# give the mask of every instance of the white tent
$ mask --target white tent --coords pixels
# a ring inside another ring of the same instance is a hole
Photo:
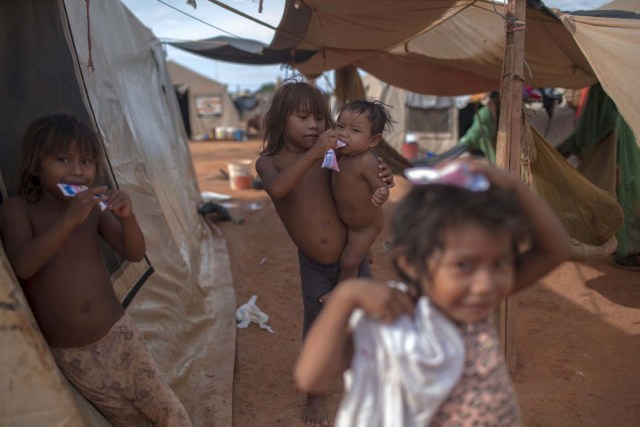
[[[185,106],[181,108],[187,132],[192,139],[210,132],[217,127],[234,128],[240,128],[240,119],[238,111],[227,91],[226,87],[222,84],[199,74],[175,62],[169,60],[167,64],[172,83],[178,94],[179,103],[184,96]]]
[[[434,96],[417,94],[391,85],[382,81],[367,73],[362,79],[366,95],[382,102],[389,106],[392,117],[395,122],[392,130],[384,135],[385,141],[397,151],[401,152],[405,141],[409,135],[419,147],[421,157],[428,151],[440,154],[458,143],[458,110],[455,97],[445,96]]]
[[[24,0],[0,3],[0,40],[10,40],[0,51],[0,112],[4,120],[0,132],[0,165],[2,199],[15,193],[20,134],[32,119],[58,110],[72,113],[91,123],[101,135],[109,162],[107,182],[129,191],[147,243],[147,259],[137,264],[124,263],[105,253],[116,291],[139,327],[159,367],[184,404],[195,425],[231,425],[232,382],[235,346],[235,301],[225,240],[212,234],[196,210],[200,195],[177,104],[159,41],[118,1],[55,0],[51,1]],[[57,369],[2,248],[0,253],[0,378],[6,389],[0,394],[0,425],[53,425],[60,426],[100,425],[105,423],[100,414],[75,393]],[[215,376],[204,375],[215,370]]]

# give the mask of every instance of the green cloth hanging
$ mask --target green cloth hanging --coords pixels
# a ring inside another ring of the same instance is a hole
[[[460,140],[460,144],[466,145],[470,148],[482,150],[489,161],[494,165],[496,160],[496,143],[495,139],[496,133],[496,129],[493,117],[489,108],[484,105],[476,111],[471,126]]]
[[[624,224],[617,233],[618,247],[616,251],[616,257],[624,257],[635,254],[640,254],[640,149],[637,144],[632,130],[619,113],[613,101],[606,93],[599,83],[590,88],[586,104],[575,130],[557,149],[562,152],[567,151],[578,156],[585,155],[590,148],[615,129],[616,135],[618,178],[616,188],[616,197],[624,212]]]

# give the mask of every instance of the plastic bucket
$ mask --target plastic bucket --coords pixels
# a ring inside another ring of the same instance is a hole
[[[216,141],[217,140],[221,140],[225,139],[225,128],[221,127],[216,127],[214,133]]]
[[[252,188],[252,183],[253,179],[252,174],[252,160],[238,160],[228,164],[229,178],[230,186],[232,190],[240,190]]]
[[[245,139],[245,131],[241,129],[236,129],[234,132],[233,137],[235,141],[244,141]]]
[[[418,156],[418,144],[414,142],[405,142],[402,147],[402,152],[403,156],[407,159],[416,159]]]

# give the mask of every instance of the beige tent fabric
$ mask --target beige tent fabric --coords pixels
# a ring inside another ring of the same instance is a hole
[[[504,33],[504,25],[505,5],[496,5],[487,1],[478,1],[441,24],[431,29],[407,43],[406,51],[447,62],[452,67],[468,71],[476,75],[500,79],[503,63],[505,38]],[[591,85],[595,80],[588,63],[571,37],[564,29],[559,21],[539,11],[527,8],[526,15],[525,58],[527,65],[524,76],[526,84],[536,87],[552,87],[579,88]]]
[[[168,60],[167,65],[171,79],[172,84],[182,89],[188,89],[189,115],[192,137],[208,133],[217,127],[231,127],[236,128],[240,127],[240,119],[239,114],[224,85],[216,81],[201,75],[181,65]],[[221,114],[209,115],[203,115],[198,113],[198,106],[197,102],[199,97],[219,97],[220,100]]]
[[[308,2],[313,10],[305,40],[297,48],[322,49],[309,60],[295,67],[307,75],[317,75],[324,71],[354,64],[384,81],[411,91],[439,95],[459,95],[494,90],[500,86],[504,48],[504,6],[487,1],[423,1],[418,3],[408,0],[397,0],[391,8],[386,1],[348,2],[349,8],[338,7],[335,1],[316,0]],[[523,76],[527,84],[538,87],[582,88],[596,82],[593,71],[576,43],[560,21],[542,12],[528,8],[527,15],[526,58],[528,69]],[[398,26],[393,32],[387,28]]]
[[[181,399],[195,425],[232,425],[232,388],[235,347],[235,300],[226,244],[222,236],[214,236],[195,210],[201,199],[184,131],[179,127],[180,117],[159,41],[119,2],[90,2],[91,30],[87,31],[87,3],[83,0],[57,0],[59,15],[71,55],[76,59],[78,84],[105,144],[111,169],[117,184],[131,195],[135,212],[146,238],[148,259],[155,270],[126,309],[141,331],[162,373]],[[66,426],[107,425],[101,415],[72,389],[56,367],[2,250],[0,250],[0,324],[3,384],[9,387],[0,400],[1,424]],[[127,269],[121,278],[118,294],[122,296],[135,285],[136,275],[130,276]],[[96,69],[87,67],[91,59]]]
[[[458,143],[458,110],[455,104],[455,100],[450,97],[443,97],[439,99],[430,96],[413,94],[382,81],[370,74],[366,74],[362,79],[367,96],[378,100],[389,106],[390,113],[394,122],[392,129],[384,134],[385,141],[398,152],[401,153],[407,133],[411,133],[415,138],[414,142],[418,145],[418,156],[424,156],[427,152],[442,153]],[[433,103],[430,108],[408,108],[408,98],[413,99],[428,100]]]
[[[437,95],[459,95],[494,90],[500,86],[504,48],[504,6],[486,0],[470,1],[429,1],[395,0],[392,5],[385,0],[363,0],[344,2],[337,0],[310,0],[303,3],[299,11],[287,10],[280,27],[296,29],[286,22],[310,17],[307,32],[300,32],[306,41],[297,43],[293,38],[277,35],[272,45],[281,48],[294,46],[319,51],[310,60],[294,66],[305,74],[311,76],[352,64],[384,81],[406,90]],[[526,9],[525,65],[524,79],[529,86],[540,87],[583,88],[600,81],[636,134],[640,134],[640,82],[635,76],[640,64],[637,46],[640,38],[640,19],[602,18],[572,15],[556,11],[559,19],[544,10]],[[640,12],[640,2],[619,0],[600,7]]]
[[[230,425],[235,346],[235,301],[225,241],[219,236],[213,236],[196,210],[200,196],[186,137],[179,127],[180,117],[159,41],[121,5],[110,2],[92,2],[92,13],[102,18],[91,22],[93,60],[96,72],[81,68],[88,98],[105,141],[113,171],[119,184],[131,193],[147,241],[148,255],[155,272],[135,298],[128,310],[143,334],[156,361],[185,406],[193,422],[199,425]],[[84,0],[66,0],[71,28],[80,64],[88,63],[87,43],[80,43],[87,38]],[[114,32],[114,22],[127,23],[126,27]]]
[[[640,68],[640,19],[623,19],[581,16],[561,14],[562,23],[573,36],[592,66],[596,76],[609,96],[613,99],[621,115],[627,122],[636,136],[636,142],[640,145],[640,87],[640,80],[636,77]],[[637,5],[636,1],[636,9],[640,9]]]
[[[640,3],[636,0],[615,0],[601,6],[597,9],[604,10],[615,10],[630,11],[640,13]]]
[[[395,123],[390,131],[385,132],[384,138],[397,152],[401,152],[405,137],[406,91],[392,86],[370,75],[363,76],[363,82],[367,96],[382,101],[390,107],[390,114]]]
[[[297,48],[313,50],[322,47],[346,49],[375,50],[388,49],[411,38],[429,26],[455,13],[459,10],[473,3],[476,0],[433,0],[427,1],[405,0],[396,0],[392,2],[385,0],[304,0],[311,9],[312,14],[305,40]]]
[[[88,425],[90,418],[78,407],[70,388],[66,387],[64,378],[59,372],[30,310],[1,245],[0,246],[0,343],[0,377],[5,387],[0,400],[0,424],[9,426],[18,425],[30,426],[41,425],[46,421],[53,420],[51,425],[64,426],[73,426]]]

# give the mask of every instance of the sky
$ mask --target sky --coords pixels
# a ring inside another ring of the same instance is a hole
[[[161,40],[182,41],[204,39],[223,35],[254,39],[269,45],[275,31],[235,14],[207,0],[196,0],[197,5],[196,9],[188,5],[186,0],[122,0],[123,4],[146,26]],[[251,66],[211,60],[167,45],[167,59],[176,62],[201,74],[227,85],[228,91],[235,92],[246,90],[255,91],[263,84],[275,82],[279,78],[283,79],[293,73],[280,65],[258,66]],[[283,12],[285,0],[263,0],[263,13],[258,12],[258,0],[221,0],[223,3],[274,27],[278,26]],[[585,10],[594,9],[610,1],[608,0],[543,0],[548,7],[557,8],[561,10]],[[318,83],[324,84],[321,78]]]

